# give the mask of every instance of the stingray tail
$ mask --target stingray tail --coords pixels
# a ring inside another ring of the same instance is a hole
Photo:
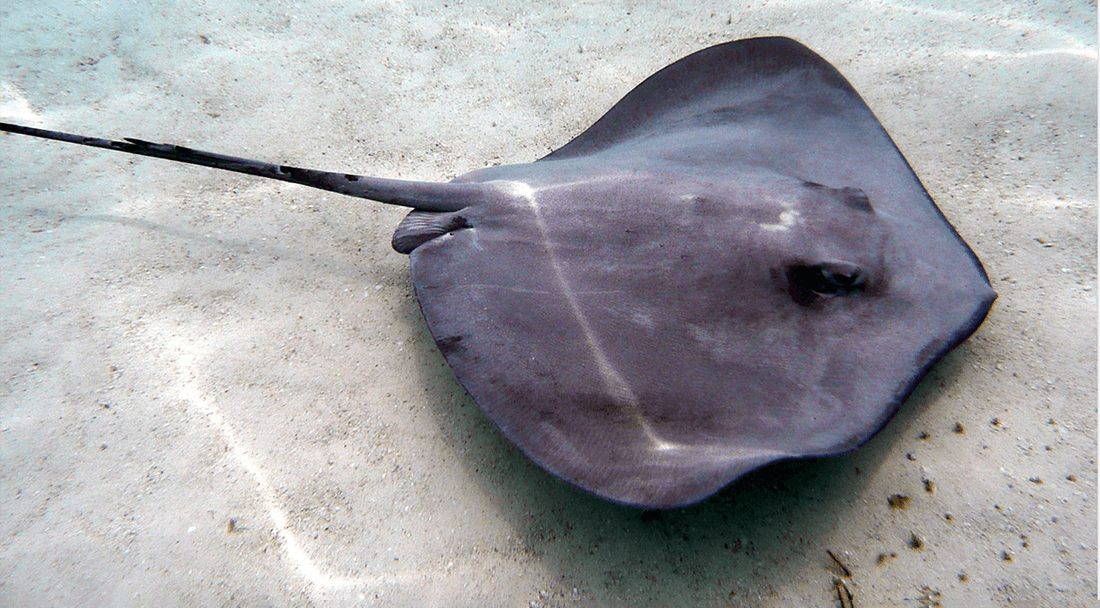
[[[176,145],[155,143],[129,138],[119,141],[96,138],[0,122],[0,130],[20,134],[209,167],[304,185],[355,197],[427,211],[456,211],[488,199],[499,198],[507,195],[491,185],[484,183],[440,183],[399,180],[328,172],[274,164],[202,151]]]

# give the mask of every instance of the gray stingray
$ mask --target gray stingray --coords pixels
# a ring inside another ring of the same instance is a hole
[[[441,185],[299,169],[138,140],[112,141],[4,124],[8,131],[242,172],[414,208],[395,230],[393,248],[410,256],[413,285],[431,334],[462,385],[509,439],[547,471],[603,498],[635,506],[669,508],[697,502],[761,465],[782,459],[840,454],[857,448],[882,428],[932,364],[976,330],[996,298],[980,262],[939,211],[891,139],[858,94],[834,67],[803,45],[786,38],[759,38],[720,44],[683,58],[645,80],[581,135],[536,163],[480,169]]]

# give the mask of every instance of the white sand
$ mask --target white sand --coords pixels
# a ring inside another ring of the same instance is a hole
[[[736,485],[709,502],[652,519],[579,492],[546,475],[500,437],[460,388],[429,338],[410,288],[406,259],[388,246],[403,211],[264,180],[15,136],[0,136],[0,367],[0,606],[412,605],[417,606],[838,606],[829,549],[851,568],[845,583],[862,606],[1085,606],[1096,599],[1096,225],[1097,61],[1095,8],[1091,2],[749,2],[734,12],[726,2],[667,3],[440,2],[84,2],[39,0],[0,6],[0,119],[102,136],[136,137],[308,167],[439,181],[489,164],[528,162],[567,142],[647,75],[691,51],[726,40],[770,33],[796,37],[839,66],[875,110],[943,210],[984,262],[1000,298],[978,334],[938,365],[888,427],[863,449],[847,457],[775,466]],[[894,493],[910,497],[904,510],[888,506]]]

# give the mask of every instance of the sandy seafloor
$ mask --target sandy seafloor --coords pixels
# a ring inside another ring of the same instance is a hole
[[[534,161],[583,130],[640,80],[683,55],[726,40],[768,34],[796,37],[837,65],[876,112],[947,217],[981,258],[1000,297],[980,331],[934,368],[893,421],[863,449],[845,457],[780,464],[752,475],[703,504],[657,515],[607,503],[551,478],[502,438],[460,387],[429,337],[412,292],[406,261],[388,243],[403,210],[271,181],[16,136],[0,136],[0,606],[837,606],[836,578],[841,578],[860,606],[1090,606],[1096,600],[1096,238],[1097,52],[1094,2],[694,2],[678,9],[660,2],[85,2],[40,0],[0,5],[0,119],[114,138],[129,136],[308,167],[412,179],[445,180],[485,165]],[[909,497],[904,508],[890,508],[895,493]],[[826,550],[851,569],[845,579]]]

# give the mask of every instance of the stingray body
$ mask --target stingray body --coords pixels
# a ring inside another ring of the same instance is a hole
[[[463,386],[503,433],[537,463],[558,477],[612,501],[664,509],[700,501],[754,468],[781,459],[839,454],[854,449],[881,429],[932,364],[976,330],[996,297],[977,258],[949,225],[872,112],[835,68],[798,42],[783,38],[758,38],[718,45],[686,57],[648,78],[575,140],[535,163],[478,170],[443,185],[304,170],[137,140],[111,141],[5,124],[4,130],[249,173],[415,208],[398,227],[392,246],[410,256],[413,284],[430,332]]]

